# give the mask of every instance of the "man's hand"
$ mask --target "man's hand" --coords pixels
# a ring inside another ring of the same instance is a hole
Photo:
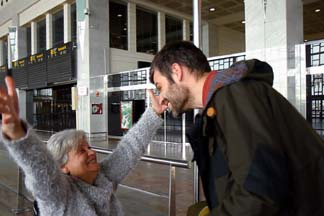
[[[154,94],[152,89],[147,89],[147,90],[149,93],[151,101],[151,104],[154,111],[159,115],[160,115],[166,110],[168,106],[164,103],[161,103],[160,100],[160,96],[158,96]]]
[[[18,98],[16,93],[14,81],[12,77],[7,76],[5,79],[6,85],[8,90],[7,93],[4,89],[0,88],[0,112],[2,115],[2,130],[4,134],[5,135],[9,138],[13,140],[18,139],[24,136],[26,133],[24,129],[20,120],[19,115]]]

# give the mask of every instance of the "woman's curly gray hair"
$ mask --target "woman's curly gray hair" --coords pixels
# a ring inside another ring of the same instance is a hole
[[[73,149],[77,149],[80,144],[83,143],[80,141],[88,139],[86,137],[86,136],[85,132],[81,130],[70,129],[66,129],[66,130],[61,131],[51,136],[47,143],[47,147],[49,151],[50,151],[54,158],[59,164],[61,166],[68,162],[68,153]]]

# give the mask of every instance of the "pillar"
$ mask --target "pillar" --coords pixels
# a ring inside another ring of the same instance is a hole
[[[77,0],[77,40],[78,45],[77,56],[77,78],[78,98],[77,121],[77,128],[85,131],[91,137],[107,137],[108,128],[107,117],[107,96],[106,94],[107,80],[105,75],[108,73],[109,51],[109,1],[95,0]],[[101,112],[95,112],[99,110],[93,108],[95,107],[101,106]]]
[[[301,63],[302,58],[301,53],[303,53],[301,44],[303,43],[303,4],[302,0],[288,0],[284,1],[270,0],[254,1],[256,0],[245,0],[245,17],[246,49],[246,59],[255,58],[268,62],[272,67],[274,71],[274,87],[285,97],[305,116],[305,107],[306,101],[305,94],[306,90],[304,89],[306,85]]]

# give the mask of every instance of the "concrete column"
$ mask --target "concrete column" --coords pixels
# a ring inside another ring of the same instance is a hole
[[[136,6],[134,3],[130,2],[128,2],[128,28],[128,50],[133,53],[135,53],[137,49],[136,40],[136,35],[137,37],[136,30]]]
[[[5,63],[5,58],[4,55],[5,57],[4,52],[4,44],[3,40],[0,39],[0,66],[4,65]]]
[[[246,52],[247,58],[256,58],[267,61],[273,67],[274,73],[274,87],[292,103],[303,114],[305,114],[305,92],[300,89],[307,85],[304,81],[300,63],[302,49],[300,45],[303,43],[303,5],[302,0],[288,0],[284,1],[270,0],[254,1],[256,0],[245,0]]]
[[[37,49],[37,23],[33,21],[31,23],[31,53],[32,55],[36,54],[38,50]]]
[[[157,20],[158,22],[158,50],[160,50],[162,49],[166,42],[166,35],[165,18],[165,13],[161,12],[158,12]]]
[[[71,34],[72,36],[71,27],[71,4],[67,3],[65,3],[64,6],[63,11],[64,9],[64,43],[70,42],[71,40]]]
[[[183,40],[185,40],[189,41],[190,39],[190,22],[189,20],[185,20],[184,18],[183,23]]]
[[[46,48],[47,50],[52,48],[53,46],[53,15],[49,13],[47,13],[46,16]]]
[[[17,52],[18,50],[17,56],[18,54],[18,59],[25,58],[27,55],[27,29],[24,27],[18,27],[17,34]],[[19,111],[20,118],[25,119],[26,119],[26,103],[27,105],[26,96],[26,92],[27,91],[18,89],[17,93],[18,95],[19,100],[19,104],[20,112]]]
[[[106,90],[107,80],[105,76],[108,72],[109,58],[109,1],[95,0],[88,1],[84,0],[77,0],[77,28],[78,32],[77,37],[78,46],[77,69],[78,67],[77,75],[78,99],[77,122],[77,128],[83,130],[92,137],[104,137],[106,138],[108,130],[107,115],[107,99]],[[95,113],[93,107],[95,106],[102,106],[102,111],[99,113]]]
[[[7,52],[7,57],[8,61],[7,64],[8,64],[7,66],[10,70],[12,67],[12,57],[10,45],[10,38],[8,34],[7,41],[8,46],[6,47],[8,47]]]
[[[209,23],[207,23],[202,26],[202,39],[201,43],[202,45],[202,49],[204,53],[207,57],[212,57],[217,55],[217,39],[218,41],[217,29],[216,25]]]
[[[20,27],[19,20],[18,16],[14,16],[12,20],[12,24],[16,27],[15,34],[16,39],[13,43],[15,44],[10,44],[9,39],[8,42],[8,55],[9,57],[11,51],[9,47],[13,45],[15,46],[11,48],[15,51],[14,55],[7,59],[11,59],[10,63],[9,61],[8,63],[8,67],[10,68],[12,67],[12,63],[11,61],[16,61],[17,60],[23,58],[27,56],[27,40],[26,42],[27,35],[27,31],[25,27]],[[19,116],[20,114],[20,118],[25,119],[26,119],[26,91],[17,89],[17,93],[19,100],[18,100],[20,111]],[[10,37],[9,35],[8,40]]]

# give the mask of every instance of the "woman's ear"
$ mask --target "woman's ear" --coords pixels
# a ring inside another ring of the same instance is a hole
[[[65,165],[64,164],[61,168],[61,171],[66,174],[69,174],[70,172],[67,166]]]

